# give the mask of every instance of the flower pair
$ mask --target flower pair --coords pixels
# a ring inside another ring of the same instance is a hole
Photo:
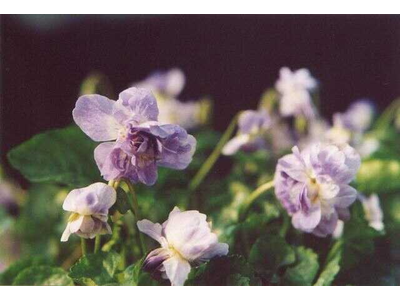
[[[183,285],[187,278],[191,268],[191,264],[197,264],[208,260],[216,256],[226,255],[228,251],[228,244],[219,243],[216,234],[212,233],[210,224],[206,220],[206,215],[202,214],[197,211],[181,211],[176,207],[169,215],[169,219],[162,224],[153,223],[148,220],[142,220],[137,223],[139,230],[159,242],[161,247],[149,253],[142,268],[165,279],[169,279],[172,285]],[[66,242],[73,233],[83,238],[93,238],[97,235],[111,233],[111,228],[107,222],[109,209],[116,202],[116,192],[114,188],[103,183],[96,183],[87,187],[71,191],[65,200],[63,206],[64,210],[71,212],[67,226],[60,241]]]

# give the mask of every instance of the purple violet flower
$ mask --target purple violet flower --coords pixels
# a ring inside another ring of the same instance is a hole
[[[79,98],[73,111],[73,118],[80,128],[91,138],[95,141],[104,142],[97,147],[94,154],[96,162],[105,180],[112,180],[124,177],[134,182],[141,182],[147,185],[153,185],[157,179],[157,167],[161,166],[176,169],[185,169],[191,161],[196,147],[196,140],[192,135],[188,135],[185,129],[177,125],[166,124],[162,125],[158,121],[158,109],[156,100],[149,90],[134,88],[130,88],[120,93],[118,101],[114,101],[99,95],[84,95]]]
[[[292,223],[295,228],[322,237],[332,234],[336,227],[338,219],[346,220],[350,217],[348,208],[355,200],[358,192],[349,184],[354,178],[360,166],[361,161],[358,153],[348,145],[339,145],[316,143],[306,148],[300,152],[297,146],[292,149],[293,153],[282,157],[278,162],[275,175],[275,192],[277,197],[292,218]]]
[[[264,134],[270,128],[271,124],[271,118],[266,110],[263,109],[258,111],[252,110],[247,110],[240,114],[238,122],[238,130],[237,135],[228,142],[224,147],[222,151],[223,155],[234,155],[237,151],[242,150],[246,152],[253,152],[261,149],[265,149],[267,146]]]

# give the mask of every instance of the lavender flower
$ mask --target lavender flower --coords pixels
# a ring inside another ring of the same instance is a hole
[[[150,90],[157,95],[159,93],[165,97],[173,98],[179,95],[183,89],[186,81],[184,73],[179,69],[175,68],[165,72],[156,72],[152,74],[142,81],[131,85],[138,88],[142,88]]]
[[[266,143],[264,133],[270,128],[271,124],[271,118],[266,110],[263,109],[258,111],[252,110],[247,110],[240,114],[238,122],[238,130],[237,135],[228,142],[224,147],[222,151],[223,155],[232,155],[241,150],[248,152],[256,151],[257,150],[266,148]]]
[[[336,227],[338,219],[345,220],[349,218],[348,207],[356,200],[357,192],[349,184],[354,178],[360,166],[360,157],[354,149],[348,145],[336,146],[337,145],[316,143],[301,151],[296,147],[292,148],[293,153],[285,156],[278,161],[275,176],[275,192],[277,197],[292,218],[292,223],[295,228],[322,237],[332,234]]]
[[[173,98],[169,99],[158,97],[158,105],[160,110],[159,119],[159,123],[164,124],[172,123],[177,124],[188,130],[195,128],[207,122],[208,120],[211,107],[210,104],[210,100],[206,99],[195,101],[182,102]]]
[[[111,234],[111,229],[107,222],[109,209],[116,201],[116,191],[112,187],[102,183],[95,183],[84,188],[72,190],[67,196],[63,205],[63,209],[72,213],[69,218],[67,226],[61,238],[62,242],[68,241],[70,235],[74,233],[83,238],[93,238],[99,234]]]
[[[157,166],[161,166],[176,169],[185,169],[191,161],[196,147],[196,140],[178,125],[165,124],[163,125],[158,122],[158,109],[156,99],[148,90],[133,88],[129,88],[121,93],[117,102],[99,95],[86,95],[79,98],[73,111],[74,120],[85,133],[95,141],[106,141],[96,148],[94,153],[96,162],[105,180],[112,180],[124,177],[129,179],[133,182],[141,182],[147,185],[153,185],[157,179]]]
[[[344,144],[348,143],[357,149],[362,158],[368,156],[374,152],[379,148],[379,142],[376,138],[370,137],[365,137],[365,133],[371,126],[374,114],[374,107],[370,101],[362,99],[355,102],[343,113],[336,113],[333,117],[333,127],[328,130],[326,134],[326,139],[331,142],[338,144]]]
[[[157,223],[155,224],[147,220],[142,220],[137,223],[139,230],[160,243],[161,247],[150,252],[143,265],[144,269],[154,274],[158,274],[165,279],[169,279],[172,285],[183,285],[186,280],[191,269],[191,264],[200,263],[208,260],[216,256],[228,255],[228,245],[223,243],[219,243],[216,234],[212,233],[210,225],[206,220],[206,215],[202,214],[197,211],[188,211],[182,212],[176,206],[173,211],[169,214],[168,220],[161,225]]]
[[[287,67],[280,68],[280,77],[276,83],[275,87],[281,96],[280,101],[280,113],[284,116],[297,116],[301,115],[309,119],[315,117],[315,110],[310,93],[312,91],[317,87],[317,81],[312,77],[307,69],[300,69],[293,72]]]
[[[366,220],[369,222],[369,226],[370,226],[378,231],[380,231],[384,229],[383,217],[383,213],[381,207],[380,208],[380,203],[378,195],[374,194],[373,193],[370,197],[366,198],[367,197],[362,197],[361,201],[363,206],[364,211]]]

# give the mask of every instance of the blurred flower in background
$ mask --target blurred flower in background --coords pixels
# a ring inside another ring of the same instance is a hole
[[[211,117],[212,104],[209,99],[201,99],[197,101],[189,101],[183,102],[177,99],[177,98],[185,86],[186,78],[182,70],[174,68],[164,72],[159,71],[152,74],[142,81],[132,84],[133,87],[149,89],[155,95],[159,109],[159,122],[163,124],[177,124],[188,130],[195,128],[208,123]]]
[[[280,100],[279,104],[280,112],[284,117],[293,116],[303,116],[308,119],[315,117],[316,113],[315,107],[312,101],[311,92],[317,88],[317,81],[311,75],[307,69],[300,69],[292,72],[289,68],[285,67],[280,69],[280,76],[275,86],[277,91],[280,93]]]

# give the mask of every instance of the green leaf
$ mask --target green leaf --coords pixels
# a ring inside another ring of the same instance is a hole
[[[74,187],[79,186],[84,186],[101,180],[100,174],[94,160],[93,154],[96,144],[88,137],[76,126],[70,126],[63,129],[58,129],[39,134],[27,141],[11,150],[7,155],[12,166],[18,170],[29,180],[33,182],[53,182],[70,185]]]
[[[295,262],[296,257],[295,252],[292,247],[288,244],[286,242],[282,237],[273,235],[267,235],[258,239],[252,247],[250,253],[249,258],[249,262],[254,266],[255,270],[266,277],[270,277],[277,272],[280,267],[286,266],[291,264]]]
[[[318,255],[311,249],[301,246],[295,248],[296,256],[296,260],[295,264],[287,269],[283,278],[283,282],[287,285],[306,286],[312,285],[313,280],[317,274],[319,267],[318,259]]]
[[[68,275],[63,269],[54,267],[46,266],[34,266],[25,269],[21,272],[18,275],[13,282],[13,285],[34,286],[70,286],[74,285],[72,279]]]
[[[80,259],[73,267],[72,265],[69,275],[76,283],[83,285],[88,285],[92,286],[97,285],[99,286],[104,285],[117,285],[117,282],[114,276],[117,270],[120,258],[118,254],[114,252],[101,252],[94,254],[89,254]]]
[[[369,226],[367,221],[365,219],[363,209],[361,203],[358,202],[352,205],[351,217],[350,221],[346,222],[345,225],[343,235],[343,254],[341,264],[341,268],[346,271],[351,268],[356,267],[360,261],[367,258],[373,254],[375,250],[374,240],[378,237],[383,235],[382,234]]]
[[[30,267],[35,266],[41,266],[47,264],[48,264],[48,260],[42,257],[28,257],[30,258],[21,259],[12,264],[12,265],[0,275],[0,285],[12,285],[12,284],[14,280],[18,275],[20,273],[24,270]]]
[[[25,255],[39,255],[54,256],[58,253],[59,241],[61,235],[66,225],[63,218],[64,215],[62,209],[62,204],[67,194],[68,190],[62,189],[56,186],[48,184],[33,184],[28,192],[28,196],[16,223],[16,229],[17,233],[21,239],[22,249]]]
[[[359,190],[367,194],[376,193],[380,193],[382,192],[387,193],[392,191],[396,191],[400,190],[400,160],[390,159],[370,159],[372,160],[363,161],[361,165],[360,169],[357,175],[357,186]]]
[[[261,285],[260,280],[255,275],[252,267],[247,263],[243,257],[236,255],[231,255],[229,256],[217,257],[206,263],[198,267],[193,268],[185,285],[208,286],[220,286],[243,285]]]
[[[342,252],[343,244],[341,240],[338,240],[333,246],[327,257],[326,264],[317,281],[314,286],[327,286],[331,285],[337,274],[339,273],[340,269],[340,263],[342,256]]]
[[[121,285],[128,286],[138,286],[139,284],[139,278],[141,274],[141,270],[145,257],[138,261],[134,264],[128,266],[124,272],[120,274],[119,279],[119,283],[120,281]]]

